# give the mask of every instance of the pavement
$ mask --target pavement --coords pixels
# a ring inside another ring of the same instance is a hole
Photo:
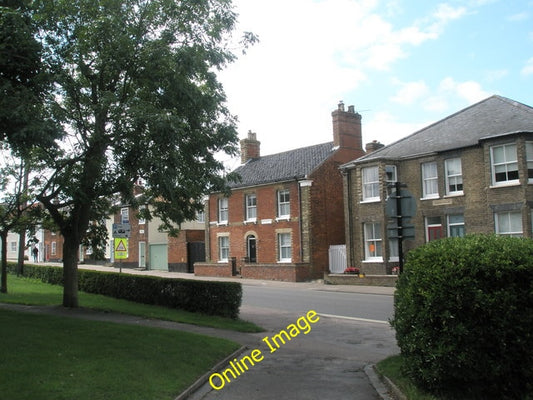
[[[393,331],[388,324],[381,324],[371,321],[356,321],[319,315],[309,320],[298,319],[307,316],[286,312],[274,312],[266,308],[241,306],[240,318],[251,321],[265,328],[265,332],[251,334],[105,312],[83,309],[70,309],[59,306],[48,307],[0,304],[0,307],[20,311],[46,313],[68,317],[164,328],[229,339],[242,345],[239,351],[222,361],[187,390],[178,396],[176,400],[250,399],[259,400],[292,398],[309,400],[346,399],[369,400],[388,400],[393,398],[389,389],[378,377],[373,368],[376,362],[398,352]],[[161,271],[145,271],[122,269],[123,273],[203,280],[237,281],[247,285],[295,287],[318,290],[393,295],[394,288],[384,287],[345,285],[324,285],[322,281],[300,283],[253,280],[237,278],[216,278],[196,277],[192,274]],[[289,331],[290,323],[300,327],[300,332],[291,337],[276,341],[277,347],[271,339],[282,330]],[[78,268],[118,272],[117,268],[103,266],[80,264]],[[256,362],[247,369],[238,361],[257,353]],[[224,371],[229,380],[220,380]],[[210,376],[213,384],[218,390],[209,383]]]

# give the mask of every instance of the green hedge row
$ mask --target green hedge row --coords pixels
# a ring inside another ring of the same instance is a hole
[[[463,238],[451,238],[434,241],[411,251],[408,255],[404,273],[399,277],[395,298],[395,315],[392,322],[404,362],[405,371],[419,386],[448,398],[513,399],[533,399],[533,240],[489,235],[474,235]]]
[[[104,272],[79,269],[79,290],[90,293],[103,295],[132,301],[140,303],[158,305],[171,308],[176,308],[189,311],[232,318],[237,318],[242,299],[242,287],[240,283],[232,282],[222,282],[164,278],[111,272]],[[39,279],[46,283],[63,285],[63,269],[59,267],[24,264],[24,277]],[[14,272],[14,264],[9,268]]]

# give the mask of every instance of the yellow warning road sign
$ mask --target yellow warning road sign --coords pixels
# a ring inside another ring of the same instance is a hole
[[[126,238],[115,238],[114,241],[114,259],[127,259],[128,257],[128,239]]]

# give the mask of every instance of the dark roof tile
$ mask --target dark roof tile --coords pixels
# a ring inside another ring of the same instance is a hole
[[[301,179],[309,175],[333,153],[333,142],[329,142],[322,144],[306,147],[249,160],[234,171],[242,178],[240,182],[230,184],[231,188],[247,187],[284,181],[298,178]]]

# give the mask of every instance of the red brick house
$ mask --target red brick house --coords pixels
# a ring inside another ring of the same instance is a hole
[[[230,276],[239,274],[245,278],[299,281],[320,278],[328,271],[328,253],[329,245],[345,244],[342,177],[339,166],[363,155],[361,129],[361,117],[351,105],[346,112],[342,101],[332,115],[334,141],[266,156],[260,156],[260,143],[252,131],[241,142],[241,166],[234,171],[241,176],[241,182],[231,184],[232,193],[228,198],[222,193],[212,193],[206,202],[206,263],[195,263],[195,274],[206,276]]]

